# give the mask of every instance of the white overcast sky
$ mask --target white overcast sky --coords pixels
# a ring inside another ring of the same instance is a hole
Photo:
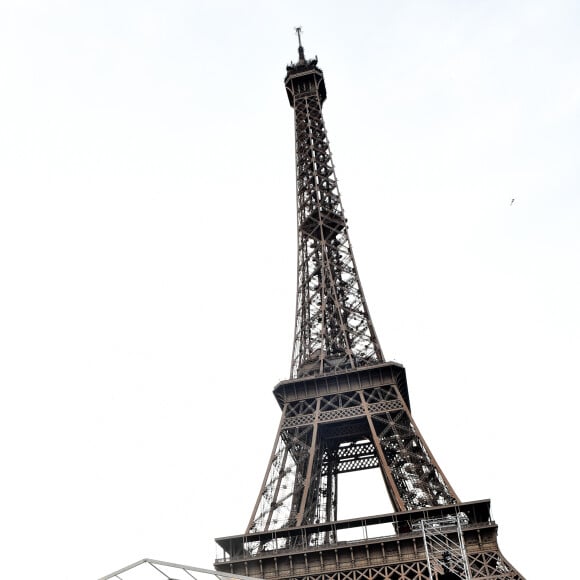
[[[0,574],[4,578],[95,579],[145,556],[210,568],[216,554],[212,538],[243,532],[257,496],[280,415],[270,390],[289,373],[294,314],[296,261],[293,118],[283,86],[286,64],[297,58],[293,26],[303,25],[306,56],[318,55],[328,88],[325,118],[359,271],[385,356],[406,365],[414,416],[437,459],[462,500],[491,499],[502,550],[528,580],[567,576],[577,548],[578,406],[580,334],[580,4],[574,0],[368,1],[51,1],[5,0],[0,6],[0,379],[1,383]],[[350,515],[365,515],[388,508],[360,505],[351,492]]]

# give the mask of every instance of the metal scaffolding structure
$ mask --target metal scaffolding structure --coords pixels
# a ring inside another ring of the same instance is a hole
[[[423,519],[419,522],[423,537],[427,559],[430,580],[434,580],[440,576],[453,575],[461,580],[471,580],[471,574],[463,537],[462,524],[468,524],[469,520],[465,514],[440,518]]]
[[[327,94],[324,77],[316,59],[305,59],[299,31],[298,63],[289,64],[284,82],[290,105],[294,108],[298,247],[296,318],[290,379],[279,383],[273,392],[283,412],[264,478],[244,535],[216,539],[224,554],[214,562],[217,570],[268,579],[349,580],[418,580],[481,579],[524,580],[502,556],[497,545],[497,526],[491,517],[489,501],[461,502],[431,453],[412,416],[404,366],[385,361],[370,316],[355,263],[322,113]],[[338,520],[338,481],[341,474],[378,468],[394,512],[349,520]]]

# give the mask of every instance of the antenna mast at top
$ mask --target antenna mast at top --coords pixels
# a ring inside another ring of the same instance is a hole
[[[304,62],[305,60],[303,47],[301,43],[301,39],[302,27],[300,26],[295,28],[296,33],[298,37],[299,43],[298,51],[299,55],[299,62]]]

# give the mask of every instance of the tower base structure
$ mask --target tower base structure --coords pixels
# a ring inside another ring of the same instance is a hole
[[[218,571],[272,580],[294,579],[313,580],[445,580],[453,579],[502,580],[525,580],[500,553],[497,541],[497,526],[490,516],[490,500],[472,502],[408,511],[265,532],[220,538],[216,540],[223,551],[223,557],[217,559],[214,565]],[[425,522],[444,521],[455,522],[458,518],[462,523],[459,529],[456,525],[441,526],[438,536],[452,546],[462,544],[464,550],[461,555],[452,557],[451,551],[442,550],[438,559],[431,558],[424,532]],[[463,566],[451,566],[458,557],[464,559]],[[341,541],[341,535],[359,538]]]

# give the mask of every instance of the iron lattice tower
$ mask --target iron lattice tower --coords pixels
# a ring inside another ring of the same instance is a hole
[[[315,61],[305,61],[303,47],[299,46],[299,63],[289,66],[285,84],[289,100],[295,112],[296,150],[296,180],[298,227],[298,283],[295,332],[291,376],[295,378],[354,368],[383,362],[382,352],[372,324],[356,268],[334,170],[322,113],[322,105],[326,97],[324,78]]]
[[[322,113],[327,89],[316,59],[307,60],[299,40],[299,61],[288,66],[284,85],[295,116],[296,184],[298,223],[298,272],[295,333],[290,380],[280,382],[273,391],[283,413],[262,485],[245,534],[217,539],[225,554],[214,563],[217,570],[269,579],[349,580],[411,580],[488,579],[523,580],[522,576],[504,559],[497,545],[497,526],[490,516],[490,501],[461,502],[435,460],[412,417],[404,366],[384,360],[367,306],[353,256]],[[379,468],[394,512],[338,521],[338,481],[340,474]]]

